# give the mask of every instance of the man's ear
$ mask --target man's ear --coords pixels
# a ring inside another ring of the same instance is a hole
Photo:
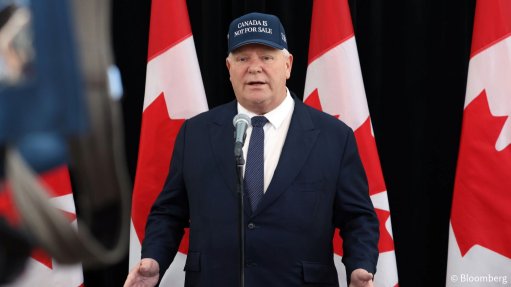
[[[286,75],[286,79],[289,79],[291,75],[292,66],[293,62],[293,55],[291,54],[289,54],[289,56],[286,62],[286,69],[287,67]]]
[[[227,57],[226,60],[226,66],[228,70],[230,70],[230,66],[231,66],[229,59],[229,57]]]

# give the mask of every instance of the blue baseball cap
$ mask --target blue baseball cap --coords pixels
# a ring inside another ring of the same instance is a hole
[[[244,45],[253,43],[265,45],[278,49],[287,49],[287,42],[284,29],[278,17],[269,14],[257,13],[249,13],[238,18],[232,21],[229,27],[229,31],[227,36],[228,40],[228,53],[232,52],[236,49]]]

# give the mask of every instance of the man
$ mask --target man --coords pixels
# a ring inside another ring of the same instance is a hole
[[[226,62],[234,92],[237,100],[185,121],[177,138],[167,181],[148,218],[141,263],[129,273],[125,286],[155,286],[170,264],[177,251],[185,227],[190,226],[189,251],[186,264],[186,286],[237,286],[239,281],[238,196],[236,192],[236,170],[232,119],[238,112],[252,117],[252,125],[247,132],[247,141],[243,149],[246,160],[245,179],[245,283],[246,287],[338,286],[337,272],[334,266],[332,240],[336,226],[340,228],[344,243],[343,259],[351,286],[371,286],[378,256],[379,225],[369,197],[366,177],[357,150],[352,130],[335,118],[306,106],[288,91],[285,81],[290,77],[293,57],[287,50],[285,32],[278,18],[272,15],[251,13],[234,20],[230,25],[228,40],[229,53]]]

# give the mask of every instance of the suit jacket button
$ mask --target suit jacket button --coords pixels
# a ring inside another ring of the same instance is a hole
[[[255,224],[251,223],[249,223],[248,226],[249,229],[254,229],[255,228]]]

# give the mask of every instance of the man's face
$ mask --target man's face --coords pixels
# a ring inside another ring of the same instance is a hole
[[[287,56],[283,51],[263,45],[255,44],[249,44],[236,49],[226,60],[226,64],[230,74],[230,78],[237,101],[248,110],[257,114],[264,114],[274,109],[283,101],[286,96],[286,80],[290,77],[293,59],[292,55]]]

